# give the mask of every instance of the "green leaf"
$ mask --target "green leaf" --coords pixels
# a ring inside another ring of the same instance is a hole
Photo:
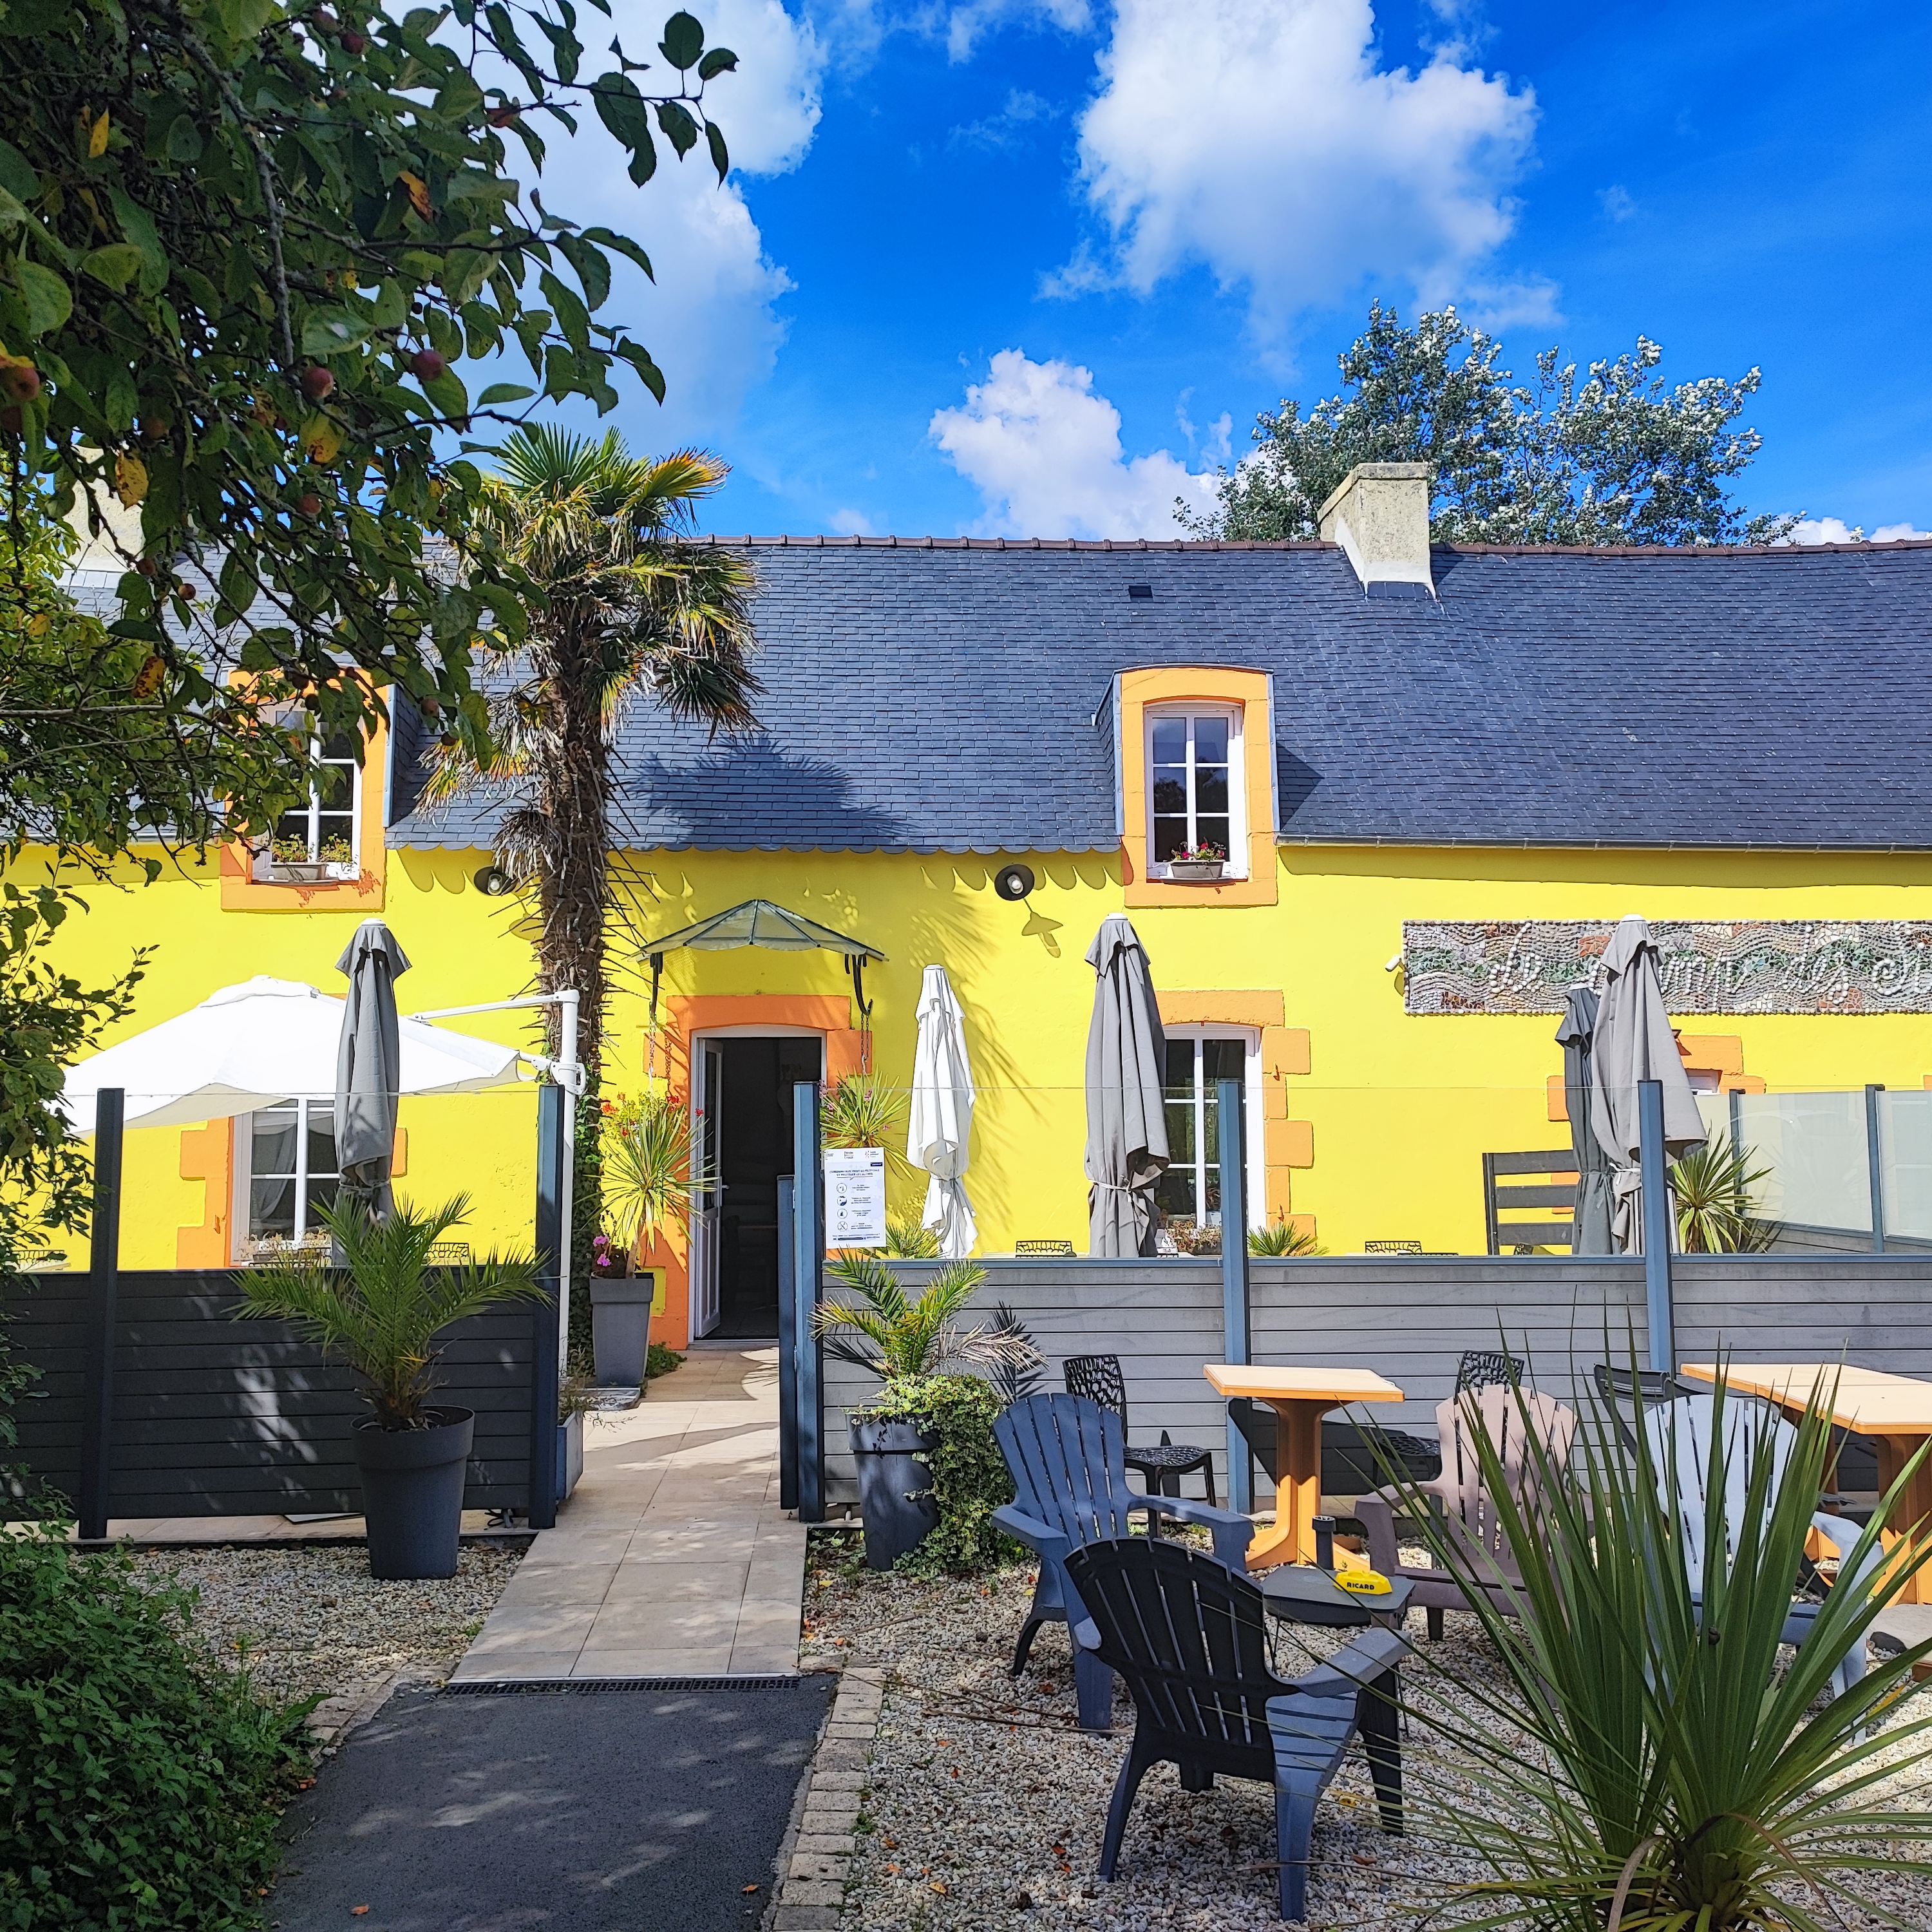
[[[598,226],[584,230],[584,238],[610,251],[622,255],[640,267],[649,278],[655,280],[654,271],[647,254],[640,244],[629,237],[618,233],[605,226]]]
[[[474,298],[481,291],[493,267],[492,256],[483,251],[454,248],[427,279],[440,276],[446,299],[453,306],[460,307]]]
[[[14,266],[14,283],[25,300],[27,312],[27,328],[30,336],[38,336],[66,322],[73,311],[73,297],[67,283],[40,263],[21,259]]]
[[[130,281],[139,273],[143,263],[141,250],[130,243],[119,243],[94,249],[82,258],[80,264],[80,271],[118,292],[124,290]]]
[[[716,48],[704,55],[698,70],[700,81],[707,82],[722,73],[736,70],[738,57],[729,49]]]
[[[662,404],[665,394],[664,377],[643,346],[632,341],[618,345],[616,355],[630,363],[657,400]]]
[[[168,128],[166,143],[166,158],[177,162],[191,164],[201,158],[204,146],[203,136],[190,112],[178,115]]]
[[[578,236],[560,237],[557,244],[576,274],[583,290],[586,308],[594,312],[608,298],[611,283],[609,263],[600,250]]]
[[[140,403],[133,376],[124,364],[116,364],[106,385],[103,406],[110,428],[116,434],[124,434],[133,426]]]
[[[588,348],[590,326],[587,311],[575,292],[547,269],[540,274],[539,285],[542,292],[552,304],[561,330],[573,348],[581,352]]]
[[[476,406],[480,408],[526,400],[536,392],[527,386],[504,382],[490,385],[478,398]]]
[[[730,164],[725,140],[722,131],[715,122],[706,122],[705,131],[710,154],[721,184],[728,175]]]
[[[166,286],[169,272],[168,258],[152,217],[122,188],[117,185],[111,190],[111,199],[118,224],[128,242],[140,250],[142,259],[140,281],[142,293],[157,295]]]
[[[0,230],[18,226],[27,219],[26,209],[20,200],[4,187],[0,187]]]
[[[659,104],[656,114],[660,128],[673,145],[680,159],[695,145],[699,134],[697,124],[688,111],[676,101],[668,101]]]
[[[470,407],[466,388],[452,370],[446,369],[442,375],[422,385],[424,392],[442,416],[454,418],[466,416]]]
[[[0,188],[4,188],[23,204],[38,200],[40,193],[39,176],[20,151],[4,139],[0,137]]]
[[[302,339],[302,353],[310,357],[323,358],[345,352],[367,340],[371,332],[371,325],[367,316],[344,308],[312,310],[304,322]]]
[[[680,71],[686,71],[698,62],[704,50],[704,29],[699,21],[690,14],[680,10],[667,21],[659,50],[668,62]]]
[[[372,327],[377,331],[398,328],[408,320],[411,305],[410,292],[406,284],[400,279],[393,277],[382,284],[374,301],[370,316]]]

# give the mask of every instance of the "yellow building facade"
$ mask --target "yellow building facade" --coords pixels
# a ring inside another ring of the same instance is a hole
[[[690,1100],[700,1043],[794,1042],[770,1066],[908,1085],[922,969],[943,964],[961,1001],[979,1097],[967,1180],[986,1254],[1042,1240],[1088,1245],[1082,1066],[1095,979],[1084,956],[1104,917],[1126,912],[1144,942],[1171,1042],[1196,1042],[1196,1080],[1238,1069],[1247,1097],[1250,1222],[1292,1221],[1335,1254],[1391,1240],[1468,1254],[1487,1247],[1481,1155],[1567,1144],[1550,993],[1478,962],[1431,1006],[1417,980],[1442,929],[1478,955],[1550,934],[1559,953],[1631,912],[1689,932],[1750,934],[1678,1022],[1695,1084],[1771,1094],[1932,1086],[1932,818],[1921,755],[1932,553],[1910,545],[1779,555],[1435,551],[1432,584],[1380,600],[1375,563],[1338,542],[1301,546],[753,545],[764,585],[762,736],[732,746],[644,712],[620,739],[622,917],[604,1060],[607,1099],[655,1081]],[[359,920],[381,916],[413,963],[398,988],[404,1013],[511,998],[530,988],[534,957],[520,902],[484,892],[492,800],[434,817],[412,805],[406,719],[370,745],[356,796],[359,849],[338,877],[278,880],[236,847],[92,897],[61,942],[64,964],[98,975],[153,948],[130,1033],[258,974],[341,991],[332,965]],[[124,1266],[225,1266],[250,1238],[241,1121],[129,1133]],[[469,1191],[475,1244],[530,1238],[536,1112],[528,1089],[404,1102],[399,1190],[425,1201]],[[766,900],[872,947],[861,1014],[845,963],[832,952],[669,951],[652,1021],[649,941],[752,899]],[[686,1239],[676,1234],[650,1259],[668,1275],[662,1340],[692,1334]],[[1190,843],[1226,844],[1223,877],[1190,880],[1172,872],[1178,770]],[[1834,951],[1828,970],[1766,964],[1784,934]],[[1876,686],[1873,638],[1916,669],[1917,695]],[[474,1034],[532,1045],[525,1015],[452,1021]],[[922,1181],[902,1172],[890,1183],[896,1209],[916,1208]],[[744,1239],[762,1256],[766,1208],[753,1204]]]

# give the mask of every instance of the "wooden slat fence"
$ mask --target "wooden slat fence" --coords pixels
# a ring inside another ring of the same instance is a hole
[[[352,1373],[279,1322],[230,1318],[239,1298],[234,1276],[224,1271],[122,1272],[116,1326],[109,1514],[112,1518],[324,1513],[361,1508],[350,1431],[368,1412]],[[466,1509],[526,1508],[529,1504],[534,1321],[554,1319],[542,1307],[515,1306],[456,1324],[446,1334],[438,1401],[476,1412],[476,1436],[464,1497]],[[42,1274],[9,1297],[10,1347],[42,1376],[16,1412],[22,1440],[16,1455],[43,1483],[72,1498],[78,1493],[82,1448],[87,1276]]]

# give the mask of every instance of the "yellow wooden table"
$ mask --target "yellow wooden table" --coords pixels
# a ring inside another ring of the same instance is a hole
[[[1353,1402],[1391,1402],[1403,1400],[1402,1390],[1370,1370],[1350,1369],[1209,1364],[1202,1371],[1210,1385],[1226,1398],[1246,1397],[1273,1407],[1277,1417],[1276,1511],[1274,1526],[1258,1531],[1246,1554],[1250,1570],[1288,1562],[1312,1562],[1316,1555],[1313,1520],[1321,1511],[1321,1424],[1327,1412]]]
[[[1920,1444],[1932,1436],[1932,1382],[1835,1364],[1730,1364],[1723,1367],[1726,1387],[1735,1393],[1760,1397],[1777,1405],[1795,1419],[1803,1414],[1815,1389],[1832,1395],[1834,1424],[1872,1440],[1876,1451],[1881,1492],[1888,1490]],[[1894,1509],[1886,1538],[1932,1521],[1932,1457],[1927,1458]],[[1932,1577],[1923,1569],[1908,1580],[1897,1600],[1932,1603]],[[1706,1382],[1715,1382],[1720,1370],[1714,1364],[1684,1364],[1679,1373]]]

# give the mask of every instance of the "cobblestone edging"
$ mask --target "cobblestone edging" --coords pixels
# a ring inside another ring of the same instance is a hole
[[[770,1932],[837,1932],[856,1846],[856,1832],[870,1756],[880,1719],[886,1673],[882,1667],[848,1667],[842,1673],[831,1712],[812,1762]]]

